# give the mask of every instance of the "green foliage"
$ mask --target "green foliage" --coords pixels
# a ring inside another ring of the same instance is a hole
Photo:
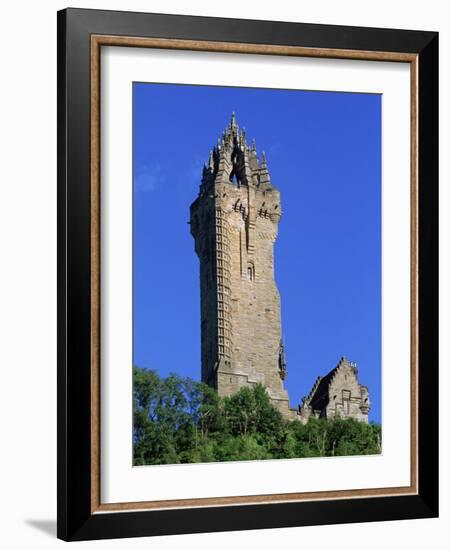
[[[365,424],[352,419],[342,419],[328,420],[311,418],[306,425],[296,420],[290,422],[283,419],[279,411],[273,407],[263,385],[246,386],[232,396],[220,398],[215,390],[204,384],[173,374],[161,379],[155,371],[135,367],[133,373],[134,415],[134,465],[188,463],[225,461],[377,454],[381,452],[381,426],[376,424]]]

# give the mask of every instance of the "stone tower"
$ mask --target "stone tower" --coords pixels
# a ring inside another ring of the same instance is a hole
[[[259,383],[265,386],[272,402],[286,417],[293,418],[297,412],[289,407],[289,399],[283,383],[287,373],[284,348],[281,337],[280,298],[274,276],[274,249],[281,213],[280,192],[272,185],[264,153],[258,158],[255,142],[247,144],[245,129],[239,130],[234,113],[230,123],[210,153],[208,164],[204,165],[199,194],[190,209],[191,232],[195,240],[195,249],[200,261],[201,307],[201,346],[202,380],[216,389],[221,396],[233,394],[245,385]]]

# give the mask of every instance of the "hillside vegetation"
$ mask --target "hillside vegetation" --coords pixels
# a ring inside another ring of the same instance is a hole
[[[205,384],[173,374],[163,379],[154,371],[135,367],[133,373],[134,417],[134,465],[190,463],[225,461],[273,459],[377,454],[381,452],[381,425],[372,423],[366,424],[350,419],[340,419],[328,420],[311,418],[305,426],[297,420],[287,422],[272,405],[262,385],[244,387],[237,393],[229,397],[220,398],[216,392]]]

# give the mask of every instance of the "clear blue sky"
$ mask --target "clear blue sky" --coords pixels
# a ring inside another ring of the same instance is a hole
[[[245,127],[249,142],[254,136],[259,152],[265,150],[273,184],[281,191],[283,214],[275,247],[275,276],[281,295],[282,328],[285,340],[288,371],[286,383],[292,405],[297,405],[310,390],[316,378],[334,368],[342,355],[358,363],[360,382],[368,385],[372,404],[370,419],[381,422],[381,95],[135,83],[133,88],[134,116],[134,364],[155,369],[163,376],[172,371],[196,379],[200,378],[200,308],[199,263],[188,223],[190,203],[197,197],[203,163],[235,110],[238,124]]]

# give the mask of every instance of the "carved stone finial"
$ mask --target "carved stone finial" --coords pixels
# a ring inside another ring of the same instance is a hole
[[[241,140],[243,145],[247,144],[246,143],[246,134],[245,127],[243,127],[241,133]]]
[[[210,150],[209,161],[209,167],[211,170],[212,172],[214,169],[214,155],[213,150]]]

